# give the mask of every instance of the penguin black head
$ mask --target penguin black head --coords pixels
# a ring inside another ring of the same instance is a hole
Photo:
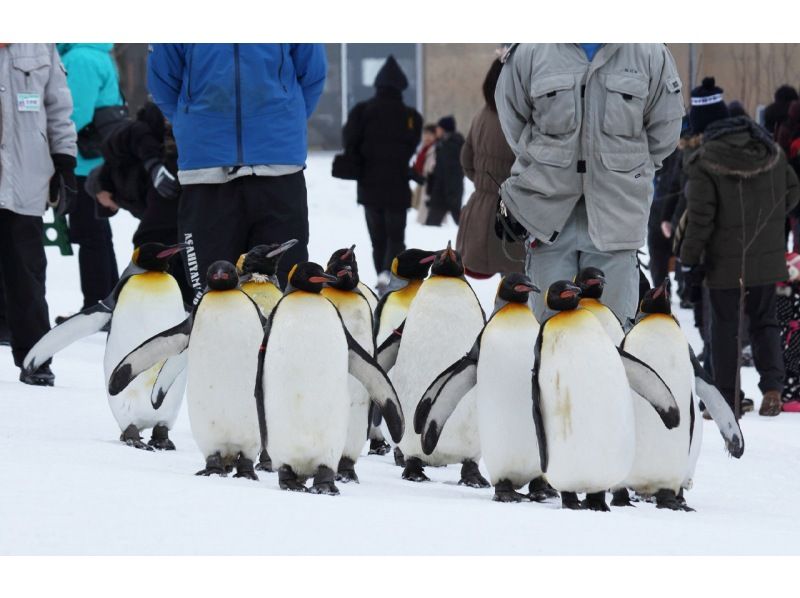
[[[511,273],[502,278],[498,288],[497,295],[498,298],[511,303],[527,303],[530,292],[540,292],[540,289],[534,285],[528,277],[519,273]]]
[[[548,308],[555,311],[564,311],[574,309],[578,307],[581,294],[581,288],[572,282],[565,280],[552,283],[546,294],[546,303]]]
[[[261,245],[257,245],[241,256],[237,263],[237,268],[241,274],[257,274],[269,276],[274,276],[277,271],[278,264],[284,253],[299,241],[296,239],[292,239],[286,242]]]
[[[137,266],[148,271],[156,271],[167,272],[169,260],[176,254],[186,249],[189,246],[185,244],[180,244],[169,246],[156,242],[145,243],[134,249],[132,256],[132,262]]]
[[[331,282],[329,286],[342,290],[349,291],[355,289],[359,283],[358,266],[354,254],[355,244],[349,248],[344,249],[340,249],[334,252],[327,264],[326,273],[337,278],[337,282]]]
[[[431,269],[432,275],[452,277],[464,277],[464,268],[461,256],[458,252],[452,249],[450,241],[448,242],[447,249],[437,253],[432,265]]]
[[[295,265],[289,273],[286,293],[298,290],[314,293],[320,293],[325,283],[332,283],[338,281],[338,277],[326,274],[321,265],[311,262],[302,262]]]
[[[436,252],[419,249],[407,249],[397,255],[392,262],[391,271],[396,276],[408,280],[422,280],[426,278],[436,257]]]
[[[223,291],[235,289],[239,283],[239,277],[235,266],[227,261],[222,260],[212,263],[209,267],[206,275],[207,285],[209,289],[217,291]]]
[[[668,283],[666,279],[661,285],[653,289],[649,289],[642,300],[640,306],[640,312],[646,314],[664,314],[671,315],[671,306],[669,294],[667,290]]]
[[[581,270],[574,281],[581,290],[581,297],[599,300],[602,296],[606,279],[604,273],[600,269],[593,267],[586,267]]]

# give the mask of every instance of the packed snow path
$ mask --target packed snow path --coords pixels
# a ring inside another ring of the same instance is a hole
[[[193,476],[205,464],[191,437],[185,403],[172,435],[178,451],[164,453],[136,450],[122,445],[105,397],[102,366],[105,336],[97,333],[58,354],[54,362],[55,388],[22,386],[7,346],[0,349],[0,554],[158,555],[163,554],[367,555],[444,554],[797,554],[800,522],[790,508],[800,491],[800,416],[785,413],[774,419],[748,413],[741,422],[747,446],[742,460],[729,459],[715,425],[707,420],[694,488],[685,495],[696,513],[668,512],[640,502],[636,508],[612,508],[611,513],[562,511],[558,500],[546,503],[502,504],[491,502],[492,491],[458,487],[459,467],[427,468],[431,483],[419,484],[403,481],[390,456],[363,456],[356,466],[361,484],[339,484],[340,497],[305,495],[279,491],[276,474],[259,473],[261,481]],[[368,285],[375,282],[369,240],[361,209],[355,204],[355,184],[330,178],[330,153],[311,156],[307,174],[311,228],[310,259],[324,263],[335,249],[356,243],[361,276]],[[74,312],[81,303],[77,257],[61,257],[55,248],[48,248],[48,299],[51,317]],[[457,234],[452,221],[440,229],[419,226],[411,210],[406,245],[440,249]],[[124,212],[111,219],[121,272],[129,260],[135,220]],[[498,281],[472,282],[488,314]],[[679,311],[680,319],[696,350],[700,349],[689,311]],[[747,395],[759,399],[754,369],[744,370]]]

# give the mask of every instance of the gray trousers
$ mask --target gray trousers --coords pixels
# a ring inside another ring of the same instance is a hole
[[[606,279],[602,300],[617,316],[627,330],[628,320],[634,318],[637,310],[639,293],[639,273],[636,249],[606,252],[600,251],[595,247],[588,233],[588,223],[585,201],[580,200],[553,244],[538,243],[532,248],[528,242],[526,262],[526,273],[541,290],[541,294],[531,293],[535,315],[541,323],[555,312],[546,308],[545,298],[548,287],[558,280],[573,280],[581,269],[590,266],[596,267],[604,272]]]

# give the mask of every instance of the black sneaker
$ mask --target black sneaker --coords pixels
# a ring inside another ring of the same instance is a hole
[[[744,413],[752,412],[754,409],[754,403],[753,399],[743,398],[741,401],[741,411],[744,415]]]
[[[26,373],[23,369],[20,374],[20,381],[26,384],[38,386],[53,386],[54,384],[55,377],[48,364],[44,364],[32,372]]]

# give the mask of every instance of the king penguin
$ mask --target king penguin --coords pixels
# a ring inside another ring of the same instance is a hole
[[[110,296],[101,302],[69,318],[51,330],[29,351],[24,361],[24,368],[34,371],[57,352],[79,339],[101,330],[110,322],[104,357],[104,372],[107,385],[113,368],[120,359],[153,334],[183,321],[187,314],[177,282],[168,272],[168,264],[171,257],[185,249],[184,245],[167,246],[159,243],[146,243],[133,250],[132,259]],[[109,406],[122,432],[120,440],[136,448],[150,450],[156,449],[171,450],[176,449],[168,434],[176,419],[184,394],[185,378],[179,364],[166,366],[162,360],[140,373],[123,394],[116,396],[108,395]],[[161,367],[173,368],[178,367],[169,392],[162,394],[154,387]],[[146,445],[142,440],[140,432],[152,427],[152,437]]]
[[[268,317],[270,313],[282,296],[282,290],[278,281],[277,274],[278,265],[283,254],[297,243],[297,239],[292,239],[284,243],[280,244],[258,245],[249,250],[246,254],[242,254],[237,262],[237,268],[241,288],[259,307],[264,317]]]
[[[530,499],[540,501],[558,494],[548,487],[542,475],[537,436],[531,408],[531,374],[539,325],[528,303],[530,292],[540,292],[526,275],[513,273],[504,277],[499,284],[493,314],[467,354],[444,371],[431,385],[418,405],[414,419],[415,432],[421,434],[423,453],[430,454],[434,449],[448,419],[466,393],[477,386],[477,411],[481,453],[495,489],[494,501],[517,502]],[[521,494],[514,490],[529,483],[529,495]]]
[[[186,354],[188,412],[192,434],[206,461],[206,467],[196,475],[224,475],[235,466],[237,471],[235,477],[258,480],[253,465],[261,447],[261,433],[263,414],[253,395],[253,381],[256,375],[259,349],[263,335],[263,316],[254,301],[239,288],[238,274],[234,265],[225,261],[216,261],[207,270],[207,288],[192,314],[181,323],[154,336],[124,357],[114,369],[109,382],[109,393],[115,395],[122,391],[138,372],[167,357]]]
[[[635,462],[623,485],[643,495],[654,495],[657,508],[691,511],[682,498],[682,487],[687,479],[691,479],[694,470],[693,449],[702,443],[702,425],[695,426],[700,421],[697,394],[703,392],[700,397],[721,422],[720,429],[728,451],[735,458],[740,458],[744,450],[744,439],[732,412],[720,393],[710,382],[697,361],[681,328],[672,315],[666,283],[648,291],[642,301],[636,323],[626,336],[622,345],[625,351],[648,363],[664,380],[670,388],[680,410],[680,424],[671,430],[665,429],[652,410],[640,401],[634,403],[636,434]],[[612,505],[629,505],[627,491],[622,488],[614,494]]]
[[[413,414],[428,387],[442,371],[470,350],[485,323],[485,315],[473,290],[464,277],[464,269],[460,255],[448,244],[447,248],[437,254],[432,265],[432,275],[421,286],[410,307],[400,335],[394,333],[382,346],[382,355],[397,390],[404,412]],[[424,465],[462,464],[460,484],[480,488],[490,486],[477,468],[481,452],[478,430],[476,394],[474,389],[468,392],[451,416],[448,427],[439,439],[435,449],[429,456],[423,452],[419,434],[409,426],[398,446],[406,458],[402,479],[419,482],[429,480],[424,471]]]
[[[339,312],[348,332],[357,343],[371,356],[375,356],[375,345],[372,332],[373,326],[373,315],[367,300],[360,290],[357,264],[353,248],[338,250],[332,255],[327,265],[326,273],[337,278],[335,282],[331,282],[324,286],[321,292],[323,296],[332,302]],[[336,480],[341,482],[359,481],[355,469],[355,464],[367,439],[367,427],[371,405],[369,395],[363,385],[350,374],[348,381],[350,397],[350,412],[346,443],[337,469]]]
[[[260,351],[256,387],[256,400],[262,404],[266,422],[262,434],[267,449],[278,471],[280,489],[306,492],[305,480],[313,475],[312,493],[334,495],[340,493],[334,482],[335,472],[346,446],[351,412],[348,373],[356,378],[366,389],[369,396],[379,404],[393,438],[398,441],[404,431],[402,410],[391,382],[372,356],[350,335],[333,303],[321,295],[323,284],[338,282],[338,278],[325,273],[319,264],[304,262],[294,266],[290,273],[284,296],[273,311],[267,323]]]
[[[600,322],[616,347],[621,345],[624,337],[624,333],[622,325],[614,312],[602,303],[601,299],[606,281],[604,273],[600,269],[593,267],[582,268],[574,281],[581,290],[579,306],[591,312]]]
[[[667,427],[674,428],[679,422],[678,407],[667,385],[649,366],[614,346],[597,318],[587,310],[578,309],[581,288],[568,281],[557,281],[549,287],[545,300],[548,308],[556,312],[541,325],[536,344],[532,386],[533,414],[537,431],[541,465],[549,482],[561,493],[563,507],[571,509],[588,508],[593,510],[608,511],[604,492],[625,480],[633,464],[635,443],[634,415],[631,390],[638,392],[653,406]],[[576,492],[587,492],[586,499],[580,504]]]

